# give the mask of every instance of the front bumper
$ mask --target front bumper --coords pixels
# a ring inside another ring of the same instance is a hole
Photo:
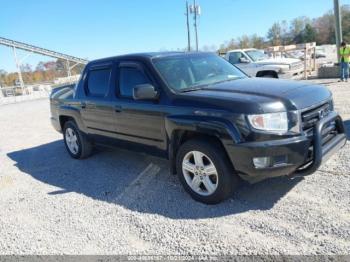
[[[258,182],[267,178],[286,175],[292,175],[303,176],[311,174],[317,170],[321,164],[342,147],[345,145],[346,141],[345,129],[341,118],[336,112],[332,112],[326,117],[319,121],[315,127],[312,139],[309,138],[304,134],[300,136],[286,139],[258,142],[252,142],[227,145],[225,146],[232,163],[239,175],[245,180],[251,183]],[[253,163],[253,158],[260,157],[279,157],[285,155],[286,163],[266,168],[256,168]],[[335,120],[337,134],[331,140],[324,144],[322,141],[322,133],[326,126]],[[309,158],[310,149],[313,152],[311,161]]]
[[[286,71],[283,73],[279,73],[278,76],[279,79],[296,79],[300,78],[303,74],[304,73],[304,69],[302,68],[303,69],[290,70]]]
[[[328,160],[332,155],[345,145],[347,139],[346,137],[345,128],[341,118],[336,112],[332,112],[332,113],[320,121],[316,126],[314,131],[313,148],[313,160],[309,163],[306,164],[306,166],[301,168],[296,171],[296,174],[302,176],[309,175],[316,171],[320,166],[324,162]],[[322,142],[322,133],[328,123],[333,122],[331,121],[335,121],[338,133],[335,137],[327,143],[323,145]]]

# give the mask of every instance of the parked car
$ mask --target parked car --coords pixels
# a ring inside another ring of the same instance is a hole
[[[261,51],[256,49],[238,49],[226,52],[225,58],[232,64],[236,66],[243,71],[248,75],[253,77],[278,78],[290,79],[298,76],[302,74],[304,70],[304,65],[300,59],[292,58],[270,58]]]
[[[209,53],[146,53],[107,58],[89,62],[83,71],[80,81],[74,86],[66,86],[54,89],[50,97],[51,105],[51,120],[54,128],[63,134],[66,149],[72,158],[79,159],[89,157],[95,144],[103,143],[112,144],[163,156],[169,160],[171,171],[177,174],[186,191],[196,200],[210,204],[215,204],[231,196],[240,179],[253,183],[272,177],[295,174],[300,176],[312,174],[326,159],[341,148],[346,142],[343,123],[340,116],[334,110],[331,92],[325,87],[297,82],[273,79],[251,78],[219,56]]]

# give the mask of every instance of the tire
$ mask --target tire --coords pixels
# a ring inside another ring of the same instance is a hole
[[[64,141],[67,150],[71,157],[77,159],[82,159],[86,158],[91,155],[92,149],[93,147],[91,143],[87,138],[85,134],[80,131],[78,127],[74,121],[67,121],[64,125],[63,131]]]
[[[210,142],[202,140],[196,139],[194,140],[190,140],[181,145],[177,153],[176,164],[177,173],[184,188],[191,196],[195,200],[207,204],[216,204],[221,202],[230,197],[237,186],[239,182],[238,177],[223,150],[221,146],[214,142]],[[202,159],[204,169],[201,169],[201,161],[195,161],[194,158]],[[216,170],[216,175],[214,174]]]

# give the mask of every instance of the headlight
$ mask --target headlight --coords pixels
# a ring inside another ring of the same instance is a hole
[[[278,70],[278,74],[283,74],[287,71],[286,70],[281,68]]]
[[[254,115],[248,115],[248,119],[253,128],[257,129],[258,130],[270,131],[281,132],[287,132],[288,130],[288,117],[286,112],[281,112],[277,113],[260,114]]]
[[[279,70],[278,71],[279,74],[284,74],[288,72],[290,69],[291,71],[291,67],[289,66],[280,66]]]

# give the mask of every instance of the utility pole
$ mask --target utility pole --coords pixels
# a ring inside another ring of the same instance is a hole
[[[198,53],[198,39],[197,24],[197,9],[196,0],[194,0],[194,26],[195,30],[196,44],[196,50]]]
[[[71,70],[69,60],[66,60],[67,74],[67,75],[70,79],[71,75]]]
[[[188,46],[187,50],[190,51],[191,51],[191,44],[190,35],[189,20],[189,8],[188,1],[186,1],[186,12],[185,16],[186,14],[187,28],[187,34]]]
[[[334,0],[334,6],[335,24],[336,44],[337,48],[337,52],[338,62],[340,61],[340,56],[339,51],[340,45],[342,41],[342,31],[341,18],[341,14],[340,9],[339,0]]]
[[[197,22],[197,16],[201,15],[200,14],[200,6],[196,4],[196,0],[193,0],[193,5],[190,6],[190,13],[193,13],[194,15],[194,27],[195,31],[196,45],[196,50],[197,52],[199,48],[198,47],[199,43],[198,45],[198,39]]]

